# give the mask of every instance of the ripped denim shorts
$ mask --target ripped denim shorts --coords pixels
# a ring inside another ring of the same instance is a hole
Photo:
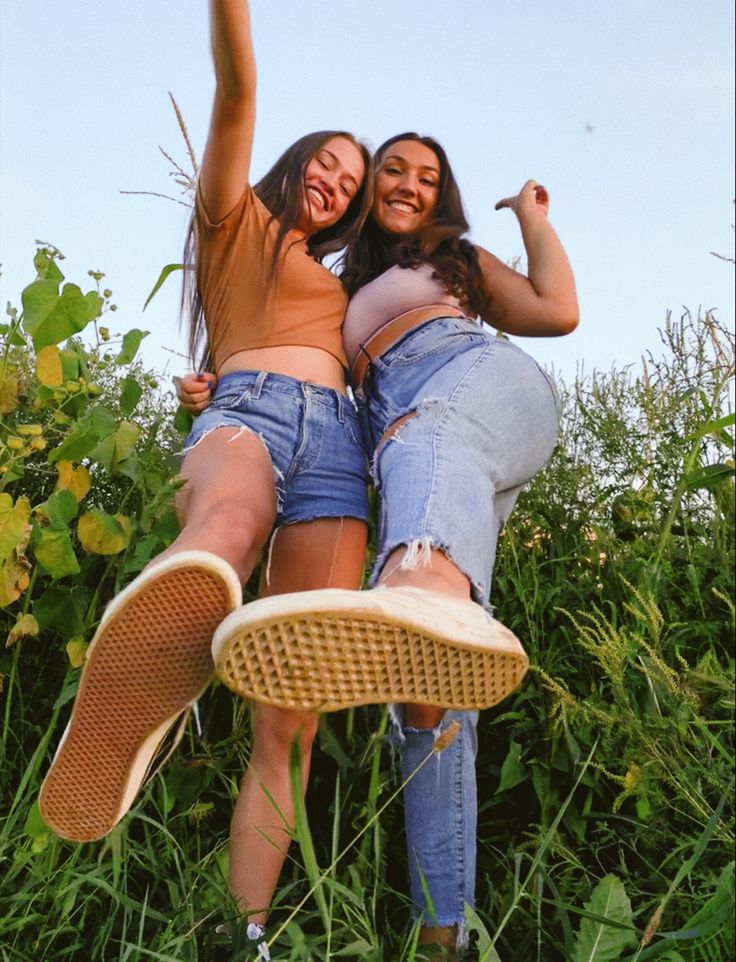
[[[333,389],[278,374],[262,371],[235,371],[220,378],[211,405],[196,418],[183,446],[185,455],[209,432],[220,427],[239,428],[261,438],[271,458],[277,493],[277,527],[321,518],[348,517],[368,521],[367,466],[356,409],[348,397]]]
[[[552,379],[521,348],[470,319],[438,316],[410,331],[370,364],[362,385],[355,392],[367,450],[373,452],[371,474],[380,496],[376,562],[371,583],[375,583],[389,554],[400,545],[410,546],[402,566],[415,567],[429,559],[429,548],[441,549],[469,579],[473,599],[488,604],[498,536],[522,488],[549,459],[556,444],[559,418],[559,399]],[[398,419],[407,418],[386,440],[382,436]]]

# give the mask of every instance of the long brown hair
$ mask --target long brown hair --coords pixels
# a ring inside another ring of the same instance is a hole
[[[364,162],[365,176],[342,217],[334,224],[310,236],[307,240],[307,252],[320,264],[327,255],[341,250],[355,238],[370,208],[372,193],[370,188],[371,158],[368,148],[348,132],[325,130],[305,135],[290,146],[252,189],[271,214],[271,220],[277,221],[278,229],[270,269],[270,282],[276,283],[280,256],[286,236],[299,222],[303,209],[305,171],[308,164],[330,139],[337,137],[346,139],[359,149]],[[191,361],[202,369],[208,368],[212,361],[207,345],[204,311],[196,279],[196,243],[195,216],[193,213],[188,229],[183,256],[184,270],[180,311],[180,322],[189,324],[188,348]]]
[[[389,234],[379,227],[372,215],[368,216],[355,240],[349,243],[343,259],[341,278],[350,295],[394,265],[412,269],[427,261],[434,267],[434,276],[442,282],[449,293],[458,298],[465,308],[474,314],[483,313],[487,300],[475,248],[464,236],[469,228],[458,186],[445,151],[435,139],[412,132],[407,132],[392,137],[379,147],[374,156],[374,166],[377,170],[388,148],[399,141],[417,141],[432,150],[438,159],[440,170],[437,204],[433,212],[432,222],[414,235],[398,237]]]

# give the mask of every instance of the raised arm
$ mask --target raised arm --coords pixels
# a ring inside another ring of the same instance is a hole
[[[255,114],[256,70],[247,0],[209,0],[211,41],[216,81],[216,86],[209,131],[200,174],[200,189],[209,221],[217,222],[233,209],[242,194],[248,179],[252,148]]]
[[[502,263],[497,257],[480,247],[476,248],[488,298],[488,307],[482,316],[488,323],[506,333],[525,336],[558,336],[570,333],[578,324],[578,306],[574,279],[568,259],[557,235],[548,220],[548,196],[545,188],[530,179],[515,197],[506,198],[496,203],[496,209],[508,208],[514,211],[519,221],[528,261],[528,276],[519,273]]]

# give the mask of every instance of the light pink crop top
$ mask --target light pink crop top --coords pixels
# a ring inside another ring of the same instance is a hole
[[[441,280],[433,278],[434,268],[425,262],[415,269],[393,266],[357,291],[349,303],[343,326],[343,341],[349,365],[353,364],[363,344],[381,327],[394,318],[409,311],[424,307],[447,305],[457,308],[461,306],[457,298],[447,292]]]

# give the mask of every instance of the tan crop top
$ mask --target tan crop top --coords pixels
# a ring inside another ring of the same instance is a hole
[[[352,298],[348,307],[343,328],[343,340],[349,364],[353,364],[363,345],[380,328],[395,317],[417,308],[438,306],[437,315],[441,316],[441,305],[460,307],[458,299],[447,292],[442,282],[432,276],[435,270],[431,264],[424,263],[416,268],[405,268],[395,265],[359,289]]]
[[[271,280],[270,271],[278,224],[248,185],[241,199],[233,210],[216,224],[210,222],[198,189],[195,210],[195,220],[197,243],[196,274],[205,317],[209,347],[217,371],[228,357],[242,350],[278,346],[306,346],[319,348],[333,355],[343,365],[347,364],[340,335],[348,297],[339,279],[307,253],[306,241],[300,231],[291,231],[285,236],[275,283]]]

